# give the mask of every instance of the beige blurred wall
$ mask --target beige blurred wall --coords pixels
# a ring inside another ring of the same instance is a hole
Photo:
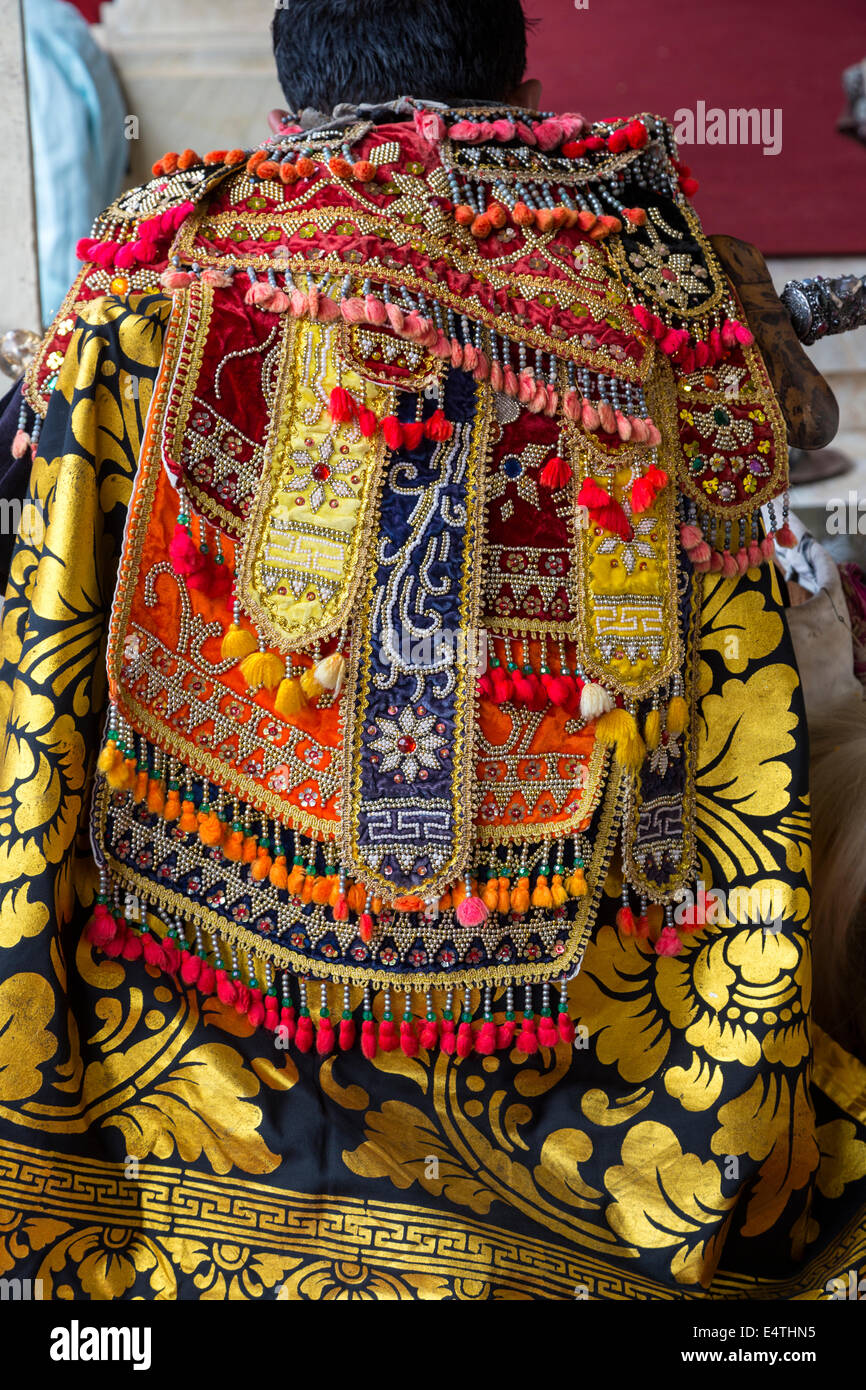
[[[268,134],[267,111],[283,104],[271,48],[270,29],[274,0],[115,0],[102,6],[99,25],[93,30],[115,64],[127,100],[131,131],[129,184],[147,181],[152,163],[167,151],[193,148],[201,154],[212,148],[256,145]]]

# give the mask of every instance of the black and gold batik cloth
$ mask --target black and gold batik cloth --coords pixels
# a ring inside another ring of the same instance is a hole
[[[649,120],[586,128],[539,119],[418,111],[412,121],[323,142],[210,161],[225,176],[195,184],[189,156],[179,193],[197,205],[173,221],[165,186],[132,200],[136,234],[121,238],[121,208],[107,224],[28,385],[45,414],[22,528],[3,613],[2,910],[0,1012],[0,1273],[40,1279],[50,1298],[527,1299],[828,1298],[865,1259],[866,1069],[809,1026],[809,834],[803,707],[766,535],[748,511],[779,478],[783,431],[732,299],[683,327],[690,299],[649,298],[685,275],[697,300],[716,271],[679,189],[668,188],[662,235],[637,177],[612,183],[633,154],[673,167],[667,134]],[[354,271],[360,198],[400,204],[420,181]],[[460,264],[495,296],[502,278],[535,297],[492,316],[468,294]],[[576,338],[553,331],[578,305],[593,325]],[[543,167],[514,152],[548,146]],[[561,237],[570,265],[555,274]]]

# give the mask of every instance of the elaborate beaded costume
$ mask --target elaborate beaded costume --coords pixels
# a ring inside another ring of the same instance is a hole
[[[622,865],[621,929],[672,955],[704,918],[676,904],[695,879],[695,662],[703,572],[740,576],[787,541],[785,431],[760,355],[687,197],[695,188],[665,123],[651,116],[587,125],[581,117],[489,108],[456,111],[403,99],[392,109],[304,132],[295,125],[259,150],[165,156],[150,183],[109,208],[80,250],[86,263],[29,377],[28,400],[43,411],[71,327],[70,308],[96,296],[171,291],[170,317],[129,515],[108,643],[110,707],[92,814],[93,847],[103,880],[89,938],[111,955],[141,956],[308,1049],[430,1047],[487,1053],[514,1043],[524,1053],[574,1037],[564,993],[578,971],[614,854]],[[385,991],[384,1015],[375,1020],[371,991]],[[357,1028],[350,986],[365,989]],[[444,1016],[430,1001],[446,988]]]

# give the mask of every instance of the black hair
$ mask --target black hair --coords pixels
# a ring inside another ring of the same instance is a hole
[[[453,103],[459,101],[503,101],[522,81],[526,63],[527,23],[520,0],[278,0],[271,32],[279,79],[289,108],[296,113],[308,106],[328,113],[339,103],[381,103],[401,94]]]

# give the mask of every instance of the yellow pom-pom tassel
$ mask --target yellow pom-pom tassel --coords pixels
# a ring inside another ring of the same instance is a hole
[[[349,888],[346,896],[348,906],[352,911],[360,913],[363,912],[366,902],[367,891],[365,885],[359,882],[355,882]]]
[[[563,883],[563,879],[561,874],[554,874],[550,889],[552,900],[554,906],[563,906],[567,901],[569,895]]]
[[[498,913],[504,916],[510,912],[511,908],[511,903],[510,880],[506,877],[500,877],[499,881],[498,894],[496,909]]]
[[[569,897],[574,898],[585,896],[588,890],[583,868],[577,867],[567,880],[565,886]]]
[[[335,696],[340,694],[344,680],[346,665],[345,659],[339,651],[334,653],[320,661],[314,669],[314,677],[322,688],[333,692]]]
[[[258,650],[257,639],[253,633],[237,624],[233,624],[226,632],[222,640],[221,651],[223,660],[236,662],[242,660]]]
[[[106,775],[113,770],[118,760],[118,750],[116,742],[111,738],[104,745],[98,757],[97,764],[99,771]]]
[[[331,895],[331,891],[335,881],[333,876],[317,876],[313,884],[312,899],[315,903],[322,905],[328,903]]]
[[[596,736],[602,745],[612,747],[617,761],[622,766],[632,771],[639,769],[646,757],[646,746],[640,735],[635,718],[628,710],[617,708],[601,716],[596,723]]]
[[[531,901],[533,906],[546,908],[553,906],[553,901],[552,897],[546,876],[540,875],[531,896]]]
[[[150,779],[147,791],[147,808],[150,813],[156,815],[162,815],[165,808],[165,791],[163,783],[156,779]]]
[[[201,818],[198,829],[199,837],[202,844],[213,847],[222,844],[224,837],[225,827],[216,812],[212,812]]]
[[[309,701],[314,701],[320,697],[324,692],[324,688],[317,679],[314,668],[310,668],[304,672],[300,679],[300,685],[304,694]]]
[[[661,717],[658,709],[652,708],[647,716],[644,728],[644,737],[647,748],[651,751],[655,750],[659,745],[661,738]]]
[[[306,871],[304,866],[295,864],[289,874],[286,885],[288,893],[293,896],[299,896],[303,888],[306,876]]]
[[[133,797],[136,803],[140,803],[144,802],[147,796],[148,782],[148,773],[146,768],[137,772],[134,784]]]
[[[241,673],[251,689],[265,688],[276,689],[285,676],[285,663],[278,653],[255,651],[243,660],[240,667]]]
[[[273,863],[271,856],[267,848],[263,846],[259,848],[257,856],[251,865],[250,871],[253,879],[260,882],[265,880],[269,876]]]
[[[272,886],[278,889],[285,889],[288,882],[288,873],[286,857],[284,854],[276,857],[270,870],[269,875],[269,879]]]
[[[685,732],[688,722],[688,709],[686,700],[682,696],[674,695],[668,705],[666,722],[668,732],[675,737]]]
[[[520,877],[514,890],[511,895],[511,910],[516,914],[521,915],[525,914],[528,910],[530,903],[529,881],[528,877]]]
[[[276,711],[286,717],[290,717],[301,711],[307,703],[300,680],[294,677],[282,680],[277,691],[274,703]]]
[[[133,761],[118,755],[113,765],[106,774],[106,779],[110,787],[119,790],[127,788],[135,780],[135,765]]]
[[[170,821],[177,820],[181,814],[181,809],[180,794],[178,789],[172,788],[167,793],[163,816],[166,821]]]
[[[198,817],[194,803],[190,800],[184,800],[182,804],[181,811],[178,824],[181,831],[188,833],[197,832],[199,823]]]
[[[248,864],[252,864],[257,858],[258,854],[258,843],[255,836],[251,835],[244,838],[242,850],[241,862]]]
[[[233,862],[240,862],[242,857],[244,840],[243,830],[232,830],[223,847],[223,854],[225,858]]]
[[[500,882],[498,878],[489,878],[486,883],[482,894],[482,898],[489,911],[493,912],[497,911],[499,892],[499,884]]]

